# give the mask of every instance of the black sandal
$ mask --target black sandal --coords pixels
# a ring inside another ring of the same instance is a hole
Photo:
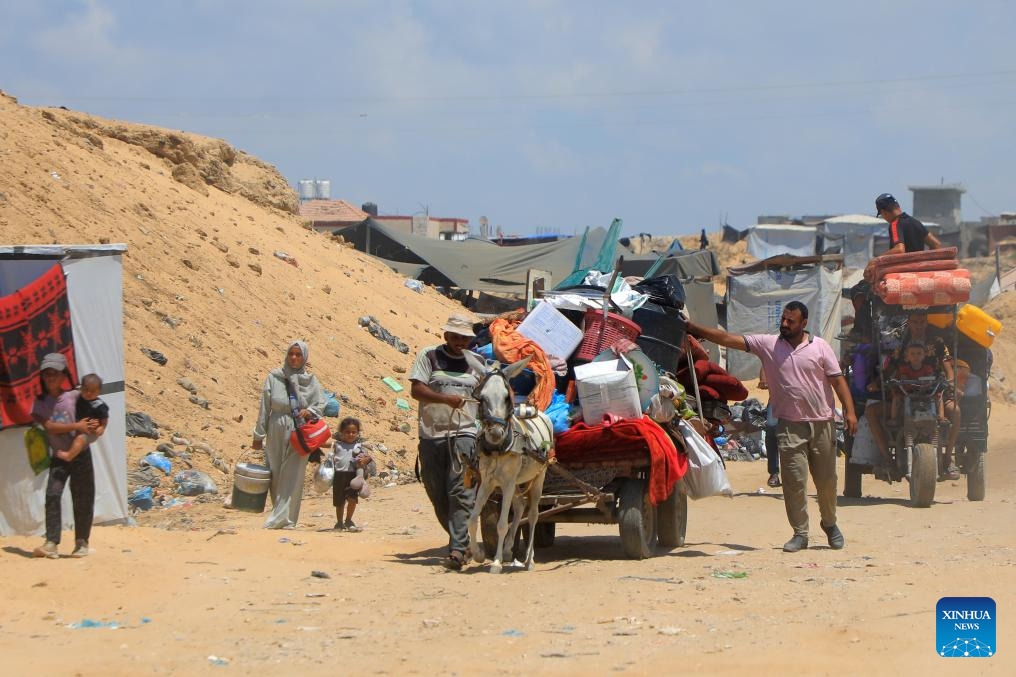
[[[461,570],[465,562],[465,558],[463,553],[459,551],[452,551],[444,561],[444,565],[447,569],[455,571]]]

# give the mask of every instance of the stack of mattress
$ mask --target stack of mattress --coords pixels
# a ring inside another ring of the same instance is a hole
[[[914,307],[944,305],[966,302],[969,298],[971,286],[969,271],[959,267],[956,257],[956,247],[911,253],[887,255],[874,259],[865,272],[865,277],[885,303]]]

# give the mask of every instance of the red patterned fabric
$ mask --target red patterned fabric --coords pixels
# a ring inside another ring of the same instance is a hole
[[[872,259],[865,271],[864,276],[867,281],[873,284],[879,281],[883,275],[879,270],[894,266],[912,264],[916,262],[939,260],[956,260],[957,247],[898,254],[886,255]]]
[[[741,401],[748,397],[748,391],[739,380],[729,374],[720,366],[705,359],[695,361],[695,368],[699,383],[699,389],[703,399],[709,399],[727,401]],[[686,367],[678,371],[676,375],[678,382],[685,387],[687,392],[694,393],[694,384]]]
[[[12,294],[0,299],[0,428],[30,423],[32,405],[41,388],[38,369],[43,357],[49,353],[59,352],[65,355],[72,378],[76,379],[71,322],[65,279],[61,266],[56,264],[44,274],[28,285]]]
[[[672,440],[662,428],[648,417],[640,419],[625,419],[604,425],[590,426],[580,422],[556,438],[555,450],[558,461],[565,465],[569,462],[586,462],[627,456],[633,453],[648,453],[650,457],[649,492],[652,504],[656,505],[666,500],[674,488],[674,484],[687,472],[687,456],[678,452]]]
[[[884,279],[885,275],[896,273],[915,272],[925,272],[954,270],[958,268],[960,264],[955,260],[931,260],[897,264],[885,267],[878,267],[878,280]]]
[[[964,268],[950,271],[940,271],[917,273],[893,273],[886,276],[876,287],[876,293],[888,304],[910,306],[923,306],[942,305],[966,302],[969,298],[971,288],[970,273]]]

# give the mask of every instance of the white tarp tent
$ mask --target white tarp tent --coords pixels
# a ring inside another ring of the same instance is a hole
[[[825,238],[824,250],[828,252],[831,247],[838,247],[844,256],[844,266],[853,269],[863,269],[873,256],[875,238],[887,233],[887,222],[880,218],[858,214],[837,216],[823,222],[818,226]]]
[[[730,270],[727,290],[727,330],[737,335],[778,333],[783,307],[790,301],[800,301],[809,308],[809,331],[826,340],[837,354],[839,350],[837,337],[841,329],[841,298],[843,283],[842,256],[835,255],[822,257],[776,257]],[[758,377],[761,364],[755,356],[741,351],[727,350],[727,371],[741,381]]]
[[[816,252],[817,229],[813,226],[802,226],[787,224],[761,224],[750,227],[747,238],[747,248],[748,254],[762,260],[777,256],[789,255],[794,256],[813,256]]]
[[[36,246],[0,246],[0,296],[11,294],[37,278],[59,261],[66,276],[68,303],[70,308],[76,362],[79,375],[94,372],[103,379],[102,397],[111,411],[106,433],[92,446],[96,485],[95,524],[124,522],[128,519],[126,467],[125,392],[122,297],[122,257],[127,245],[113,244],[89,246],[40,245]],[[0,536],[40,534],[44,532],[44,496],[48,471],[36,476],[29,465],[23,440],[25,428],[21,426],[0,430]],[[73,520],[69,491],[65,491],[63,501],[64,530],[72,528]]]

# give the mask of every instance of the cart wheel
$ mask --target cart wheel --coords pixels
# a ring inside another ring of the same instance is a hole
[[[848,455],[845,465],[845,476],[843,496],[851,498],[861,498],[862,494],[862,478],[863,474],[859,465],[850,462],[850,459]]]
[[[666,501],[657,506],[656,514],[658,525],[658,542],[661,547],[670,548],[682,547],[685,543],[687,523],[687,496],[683,490],[683,483],[679,482],[674,487],[673,491]]]
[[[921,443],[914,445],[911,466],[910,488],[911,506],[925,509],[933,503],[937,481],[937,475],[938,467],[936,447],[930,444]]]
[[[621,484],[619,495],[620,508],[619,515],[619,528],[623,551],[627,557],[634,559],[643,559],[651,556],[657,540],[656,527],[656,507],[650,503],[647,483],[643,480],[627,479]]]
[[[969,501],[983,501],[985,498],[985,452],[967,450],[966,455],[967,459],[966,463],[967,481],[967,497]]]
[[[497,550],[498,540],[497,525],[500,515],[501,506],[500,495],[491,498],[481,510],[480,519],[480,531],[485,553],[488,559],[493,559]],[[504,552],[502,557],[510,563],[513,559],[518,559],[518,554],[525,555],[526,551],[522,543],[522,534],[524,530],[521,526],[516,534],[514,546],[514,552]],[[510,512],[509,521],[512,517]]]
[[[556,534],[556,523],[552,522],[538,522],[535,531],[535,548],[548,548],[553,546]]]

